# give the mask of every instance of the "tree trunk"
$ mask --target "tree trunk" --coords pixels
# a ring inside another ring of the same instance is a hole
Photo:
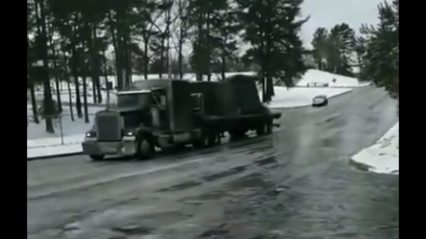
[[[148,52],[148,48],[149,38],[148,37],[144,38],[144,77],[146,81],[148,78],[148,72],[149,68],[148,70],[149,65]]]
[[[96,82],[95,78],[92,78],[92,89],[93,103],[96,104],[97,102],[98,97],[97,95],[96,86]]]
[[[108,77],[107,60],[106,56],[105,51],[103,51],[104,67],[104,74],[106,87],[107,95],[107,103],[106,101],[107,106],[109,105],[110,101],[110,93]]]
[[[198,51],[200,51],[202,46],[203,36],[203,15],[201,12],[198,14],[197,29],[197,33],[196,46],[198,47]],[[197,66],[198,69],[195,69],[197,81],[202,81],[203,79],[203,69],[199,69],[202,68],[198,63]],[[200,56],[199,58],[201,58]]]
[[[224,41],[222,48],[223,46],[222,53],[222,57],[221,72],[221,77],[223,81],[225,79],[226,67],[226,53],[225,44],[226,44]]]
[[[183,9],[182,0],[179,0],[178,4],[179,10],[179,14],[181,21],[179,30],[180,30],[179,36],[178,51],[178,60],[179,74],[179,78],[182,79],[183,79],[183,57],[182,50],[184,35],[184,30],[185,24],[183,21]]]
[[[97,95],[97,101],[98,103],[102,103],[101,85],[100,86],[101,65],[98,53],[100,52],[95,52],[94,57],[94,62],[95,72],[94,76],[96,89]],[[93,41],[96,43],[98,39],[97,38],[96,30],[97,30],[96,24],[93,24],[92,31],[93,37]]]
[[[124,87],[126,87],[126,89],[129,85],[129,71],[128,73],[129,68],[128,55],[129,57],[128,50],[127,31],[122,30],[124,31],[123,32],[122,36],[123,38],[121,42],[122,44],[122,53],[124,78]]]
[[[125,33],[124,34],[124,53],[125,63],[126,81],[126,86],[128,87],[131,85],[132,81],[132,73],[131,54],[130,44],[131,42],[129,29],[126,29]]]
[[[166,68],[168,72],[168,78],[171,79],[172,79],[172,76],[170,60],[170,31],[171,17],[170,10],[171,12],[171,7],[167,10],[166,25],[167,23],[166,30],[166,35],[167,39],[166,44],[167,42],[166,49]]]
[[[69,104],[70,116],[72,121],[75,121],[74,116],[73,109],[72,94],[70,81],[68,76],[65,77],[67,77],[66,82],[67,80],[67,85],[69,97]]]
[[[74,78],[75,89],[76,95],[76,102],[77,116],[78,118],[82,118],[82,110],[80,94],[80,86],[78,76],[78,65],[79,57],[74,45],[72,47],[72,61],[71,68],[72,74]]]
[[[28,33],[27,36],[27,75],[28,79],[27,80],[30,91],[31,102],[33,115],[34,122],[39,125],[39,121],[37,111],[37,107],[36,98],[35,94],[34,83],[32,79],[30,71],[31,68],[29,56],[28,54],[29,44]]]
[[[95,81],[96,86],[97,96],[98,97],[97,101],[98,103],[102,103],[103,99],[101,89],[100,78],[98,74]]]
[[[183,40],[181,35],[179,41],[178,58],[179,75],[180,80],[181,79],[183,79],[183,57],[182,50]],[[182,34],[182,29],[181,32],[180,34]]]
[[[46,26],[46,21],[44,5],[44,0],[36,0],[36,7],[38,3],[38,8],[40,12],[40,17],[37,13],[37,22],[41,29],[39,33],[41,37],[41,45],[42,49],[41,52],[45,79],[44,79],[43,83],[44,93],[44,110],[46,126],[46,131],[50,133],[54,133],[54,130],[52,120],[52,116],[54,112],[54,107],[52,99],[49,74],[48,57],[47,35]]]
[[[159,78],[162,79],[162,75],[164,66],[164,50],[165,46],[164,48],[165,42],[165,36],[163,36],[161,41],[160,54],[161,54],[160,57],[160,65]]]
[[[56,92],[58,109],[59,112],[62,112],[62,107],[61,96],[59,84],[59,80],[57,76],[55,76],[55,82]],[[57,71],[56,69],[55,71]]]
[[[117,33],[117,42],[118,58],[117,60],[118,62],[120,78],[121,78],[119,88],[121,90],[125,87],[127,86],[127,82],[126,65],[126,57],[125,59],[126,46],[124,27],[122,21],[122,15],[120,9],[117,9],[116,14],[117,12],[117,23],[116,27]]]
[[[64,53],[64,75],[67,85],[69,97],[69,104],[70,116],[72,121],[75,121],[74,116],[73,109],[72,94],[70,81],[68,72],[67,67],[68,69],[67,59]]]
[[[61,100],[60,87],[59,88],[60,83],[59,76],[59,72],[56,59],[56,53],[53,46],[51,44],[51,47],[53,55],[53,63],[54,69],[55,75],[54,73],[55,85],[56,91],[57,103],[59,112],[62,112],[62,104]]]
[[[261,81],[262,89],[262,102],[267,102],[266,89],[266,81],[265,74],[262,73]]]
[[[210,64],[210,45],[210,13],[208,13],[207,16],[207,24],[206,41],[206,48],[207,66],[206,65],[207,71],[207,79],[210,83],[211,79]]]
[[[96,89],[96,80],[97,76],[95,60],[94,44],[93,33],[93,28],[88,24],[90,23],[85,23],[84,27],[88,33],[89,32],[87,39],[87,47],[89,51],[89,64],[90,74],[92,85],[92,93],[93,103],[96,104],[98,99]],[[92,23],[93,27],[96,24]]]
[[[29,86],[30,90],[31,98],[32,109],[34,122],[37,124],[39,124],[39,121],[37,111],[37,105],[36,101],[35,94],[34,84],[32,83],[30,83]]]
[[[120,48],[118,40],[118,37],[115,32],[114,27],[114,22],[113,20],[110,12],[108,12],[108,20],[111,34],[112,38],[112,42],[114,49],[115,59],[115,63],[117,78],[117,87],[120,91],[122,88],[122,82],[123,82],[121,69],[119,48]]]
[[[86,78],[85,74],[82,75],[83,83],[83,97],[84,113],[84,117],[85,123],[89,123],[90,122],[89,119],[88,111],[87,98],[87,91]]]
[[[273,80],[269,72],[267,75],[266,81],[267,85],[266,83],[266,88],[267,102],[270,102],[272,98],[273,94],[274,96],[273,87]]]
[[[53,32],[51,31],[52,27],[51,24],[47,31],[49,34],[48,39],[51,51],[52,51],[53,62],[54,72],[55,85],[56,89],[56,93],[58,109],[59,112],[62,112],[62,104],[61,100],[60,87],[59,88],[60,83],[58,82],[60,82],[59,78],[60,78],[59,72],[59,68],[57,64],[57,56],[56,51],[54,46],[52,36],[53,38]]]

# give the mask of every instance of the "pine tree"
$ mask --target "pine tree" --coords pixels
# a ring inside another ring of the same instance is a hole
[[[352,67],[351,68],[352,63],[351,59],[354,52],[355,42],[355,34],[354,30],[349,27],[346,23],[342,23],[342,24],[334,26],[330,31],[329,38],[329,57],[328,62],[329,68],[328,70],[341,75],[353,76]]]
[[[293,80],[300,77],[306,69],[303,59],[303,55],[305,51],[302,46],[302,42],[298,35],[300,28],[308,19],[297,20],[301,12],[300,6],[303,0],[272,0],[268,1],[256,0],[237,0],[239,6],[242,23],[245,28],[243,36],[245,41],[250,43],[251,47],[247,52],[246,59],[250,59],[259,66],[259,74],[262,82],[263,102],[269,102],[274,94],[273,89],[273,78],[281,80],[288,86],[293,86]]]
[[[399,1],[395,0],[391,5],[386,2],[383,3],[378,6],[379,16],[380,21],[377,27],[364,27],[363,32],[367,40],[367,50],[363,59],[364,65],[361,74],[362,78],[366,80],[372,80],[378,87],[384,87],[392,97],[399,98]]]
[[[313,53],[314,58],[319,70],[325,70],[326,68],[327,59],[328,41],[328,32],[326,28],[319,27],[316,31],[315,31],[313,39],[311,43],[313,47],[314,48]]]
[[[190,0],[187,9],[189,23],[194,26],[193,32],[194,34],[194,39],[192,43],[192,47],[193,49],[190,61],[192,68],[195,72],[198,80],[202,80],[205,74],[210,82],[212,69],[211,68],[215,60],[215,51],[219,46],[217,39],[214,35],[219,31],[220,24],[217,24],[219,15],[229,7],[226,0],[213,0],[209,1],[199,0]]]
[[[225,73],[228,69],[228,60],[230,64],[236,60],[236,55],[235,57],[238,42],[237,38],[241,30],[242,26],[238,20],[238,10],[230,0],[222,2],[226,6],[222,6],[218,12],[213,16],[214,18],[213,24],[215,31],[215,37],[213,37],[215,43],[217,47],[218,54],[213,56],[219,58],[219,60],[213,59],[215,61],[220,61],[220,66],[221,78],[224,79],[225,77]]]

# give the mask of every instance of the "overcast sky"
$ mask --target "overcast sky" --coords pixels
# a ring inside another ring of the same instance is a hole
[[[378,22],[378,14],[377,5],[384,0],[304,0],[302,7],[302,13],[304,17],[310,16],[310,20],[302,26],[301,33],[302,40],[304,41],[304,46],[311,48],[312,37],[315,31],[319,27],[325,27],[328,29],[332,28],[335,24],[346,23],[358,33],[359,29],[362,23],[375,24]]]

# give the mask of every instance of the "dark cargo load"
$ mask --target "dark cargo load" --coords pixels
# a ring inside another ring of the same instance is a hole
[[[189,86],[190,86],[191,96],[193,97],[193,101],[199,101],[193,103],[199,105],[203,109],[203,114],[210,115],[223,115],[221,102],[219,100],[221,96],[219,95],[220,91],[220,84],[217,82],[191,82]]]
[[[232,77],[228,78],[221,82],[224,89],[223,92],[228,95],[224,95],[223,99],[233,99],[228,101],[232,104],[236,104],[236,107],[240,110],[239,114],[254,114],[263,112],[263,107],[261,103],[255,83],[256,78],[254,77],[239,75]]]
[[[202,93],[204,106],[204,115],[230,117],[248,114],[256,114],[263,113],[264,108],[260,101],[258,93],[255,84],[256,77],[251,77],[238,75],[219,82],[190,82],[191,94]]]

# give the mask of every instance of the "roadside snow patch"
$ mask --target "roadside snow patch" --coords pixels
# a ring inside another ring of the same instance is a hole
[[[386,174],[399,174],[399,121],[380,139],[376,143],[369,147],[362,150],[350,159],[356,164],[360,164],[364,166],[371,172]]]
[[[82,147],[81,143],[77,143],[79,144],[75,144],[55,145],[42,147],[34,148],[27,148],[27,158],[47,157],[49,156],[64,155],[69,154],[78,153],[82,152]]]

